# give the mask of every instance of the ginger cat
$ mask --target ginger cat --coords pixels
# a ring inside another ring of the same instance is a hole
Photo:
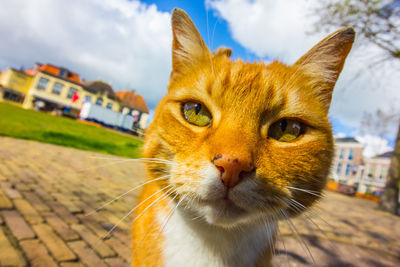
[[[268,65],[262,63],[246,63],[240,60],[230,61],[231,49],[223,48],[211,53],[189,17],[183,10],[175,9],[172,15],[173,43],[172,52],[172,70],[167,94],[157,108],[154,119],[146,134],[144,154],[148,160],[147,169],[149,179],[140,197],[133,228],[133,263],[134,267],[145,266],[269,266],[272,258],[278,220],[297,215],[316,201],[325,185],[333,154],[333,137],[327,115],[334,86],[354,40],[355,33],[352,28],[341,29],[325,38],[291,66],[275,61]]]

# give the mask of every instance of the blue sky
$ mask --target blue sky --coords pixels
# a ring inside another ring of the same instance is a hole
[[[252,52],[240,45],[239,43],[232,39],[227,22],[216,15],[216,11],[208,9],[205,2],[201,1],[187,1],[183,0],[173,1],[158,1],[144,0],[143,2],[150,5],[155,4],[160,11],[171,12],[176,6],[186,11],[193,21],[207,45],[211,49],[215,49],[220,46],[226,46],[232,48],[233,53],[231,58],[240,58],[246,61],[251,61],[269,59],[268,55],[263,58],[258,57]],[[349,126],[342,123],[339,118],[333,117],[332,116],[331,121],[334,134],[343,133],[347,136],[353,136],[357,130],[357,126]]]
[[[212,51],[220,46],[226,46],[232,48],[233,53],[231,58],[241,58],[246,61],[261,60],[256,55],[242,46],[231,38],[227,22],[223,19],[219,18],[214,10],[207,9],[205,1],[187,1],[183,0],[167,1],[155,1],[143,0],[144,3],[149,4],[155,4],[159,10],[166,12],[170,12],[177,7],[184,10],[189,15],[196,26],[207,45]],[[268,57],[264,58],[268,60]]]
[[[31,68],[36,62],[47,63],[65,67],[79,74],[86,80],[100,79],[111,84],[115,91],[134,89],[145,98],[150,108],[154,109],[166,91],[171,65],[171,43],[172,39],[170,23],[171,10],[175,7],[183,8],[190,16],[210,49],[226,46],[233,49],[233,58],[241,58],[246,61],[278,59],[288,64],[292,63],[328,34],[328,32],[311,34],[315,20],[311,10],[320,2],[316,0],[219,0],[191,1],[178,0],[172,1],[126,0],[74,0],[64,1],[42,0],[21,0],[19,1],[4,1],[0,10],[0,34],[3,38],[0,44],[0,71],[9,67],[20,68]],[[361,45],[357,41],[347,60],[334,92],[330,112],[330,116],[335,134],[342,136],[361,136],[359,129],[360,121],[364,112],[373,112],[378,109],[399,111],[400,103],[400,76],[396,72],[400,66],[383,64],[366,72],[364,67],[381,55],[375,46]],[[392,145],[397,128],[394,122],[389,133],[382,141],[373,131],[366,134],[377,142],[383,141],[382,149],[389,150],[388,143]]]
[[[240,58],[246,61],[265,60],[270,60],[271,58],[267,55],[260,57],[256,56],[253,52],[247,49],[231,38],[232,34],[229,29],[229,26],[225,20],[219,17],[215,10],[208,8],[206,3],[202,1],[186,1],[182,0],[174,1],[158,1],[144,0],[143,2],[156,5],[158,9],[167,12],[171,12],[175,7],[179,7],[187,12],[195,24],[210,49],[215,49],[220,46],[226,46],[232,48],[233,51],[232,58]],[[346,125],[337,117],[331,116],[331,122],[334,134],[344,135],[350,137],[357,135],[358,125]],[[395,140],[391,139],[389,144],[393,146]]]

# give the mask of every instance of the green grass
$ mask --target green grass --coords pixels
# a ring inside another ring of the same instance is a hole
[[[0,103],[0,136],[7,136],[17,138],[33,140],[86,150],[99,152],[132,158],[136,158],[141,157],[141,152],[142,140],[138,138],[106,129],[84,124],[74,120],[31,110],[26,110],[16,106],[4,103]]]

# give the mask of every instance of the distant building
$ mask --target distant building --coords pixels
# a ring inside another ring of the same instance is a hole
[[[83,102],[83,95],[87,93],[83,87],[79,75],[65,68],[56,66],[49,64],[38,64],[33,68],[24,72],[32,77],[32,82],[27,91],[25,99],[23,103],[23,107],[29,109],[34,109],[46,111],[56,111],[61,112],[72,117],[77,117],[81,106]]]
[[[115,93],[110,85],[102,81],[82,81],[79,75],[65,68],[56,66],[51,64],[42,64],[36,63],[34,68],[24,71],[10,68],[0,73],[0,101],[9,102],[24,107],[22,108],[31,109],[53,112],[75,118],[77,118],[82,107],[83,103],[92,103],[113,111],[131,115],[134,120],[134,126],[132,130],[137,132],[146,128],[149,112],[149,110],[142,96],[131,91],[126,91]]]
[[[102,81],[90,81],[86,82],[82,82],[83,88],[89,93],[85,98],[85,102],[90,102],[103,107],[119,112],[121,108],[119,101],[115,93],[110,85]]]
[[[358,193],[370,194],[381,197],[385,186],[389,168],[390,167],[391,159],[393,152],[387,152],[370,159],[366,159],[365,162],[364,170],[358,185]]]
[[[17,104],[22,105],[29,90],[33,81],[33,77],[27,74],[23,71],[10,68],[0,73],[0,101],[9,102]]]
[[[331,179],[338,183],[339,183],[339,188],[343,188],[347,187],[346,191],[351,192],[347,189],[351,188],[352,192],[359,196],[372,195],[379,198],[383,193],[391,161],[392,152],[388,152],[375,156],[377,157],[362,159],[363,145],[353,138],[337,138],[335,141],[335,155],[331,172]]]
[[[146,103],[141,95],[138,94],[133,91],[120,91],[115,93],[118,97],[121,104],[121,110],[123,114],[128,114],[134,116],[134,126],[141,129],[145,129],[147,125],[149,114],[149,110]]]
[[[358,183],[362,174],[362,159],[363,145],[353,138],[335,138],[335,155],[333,163],[332,175],[335,181],[346,184],[351,185]]]

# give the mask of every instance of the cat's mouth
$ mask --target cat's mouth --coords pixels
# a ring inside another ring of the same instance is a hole
[[[246,212],[243,208],[241,208],[237,205],[230,199],[227,197],[224,198],[217,201],[212,202],[210,205],[217,209],[225,214],[231,213],[242,214]]]
[[[225,196],[218,199],[200,199],[199,202],[204,205],[211,206],[220,206],[228,208],[231,207],[236,207],[240,208],[227,196]]]
[[[204,216],[207,221],[211,224],[226,226],[234,224],[237,221],[244,217],[248,214],[248,211],[240,207],[231,199],[227,195],[217,199],[199,199],[199,203],[204,209]]]

